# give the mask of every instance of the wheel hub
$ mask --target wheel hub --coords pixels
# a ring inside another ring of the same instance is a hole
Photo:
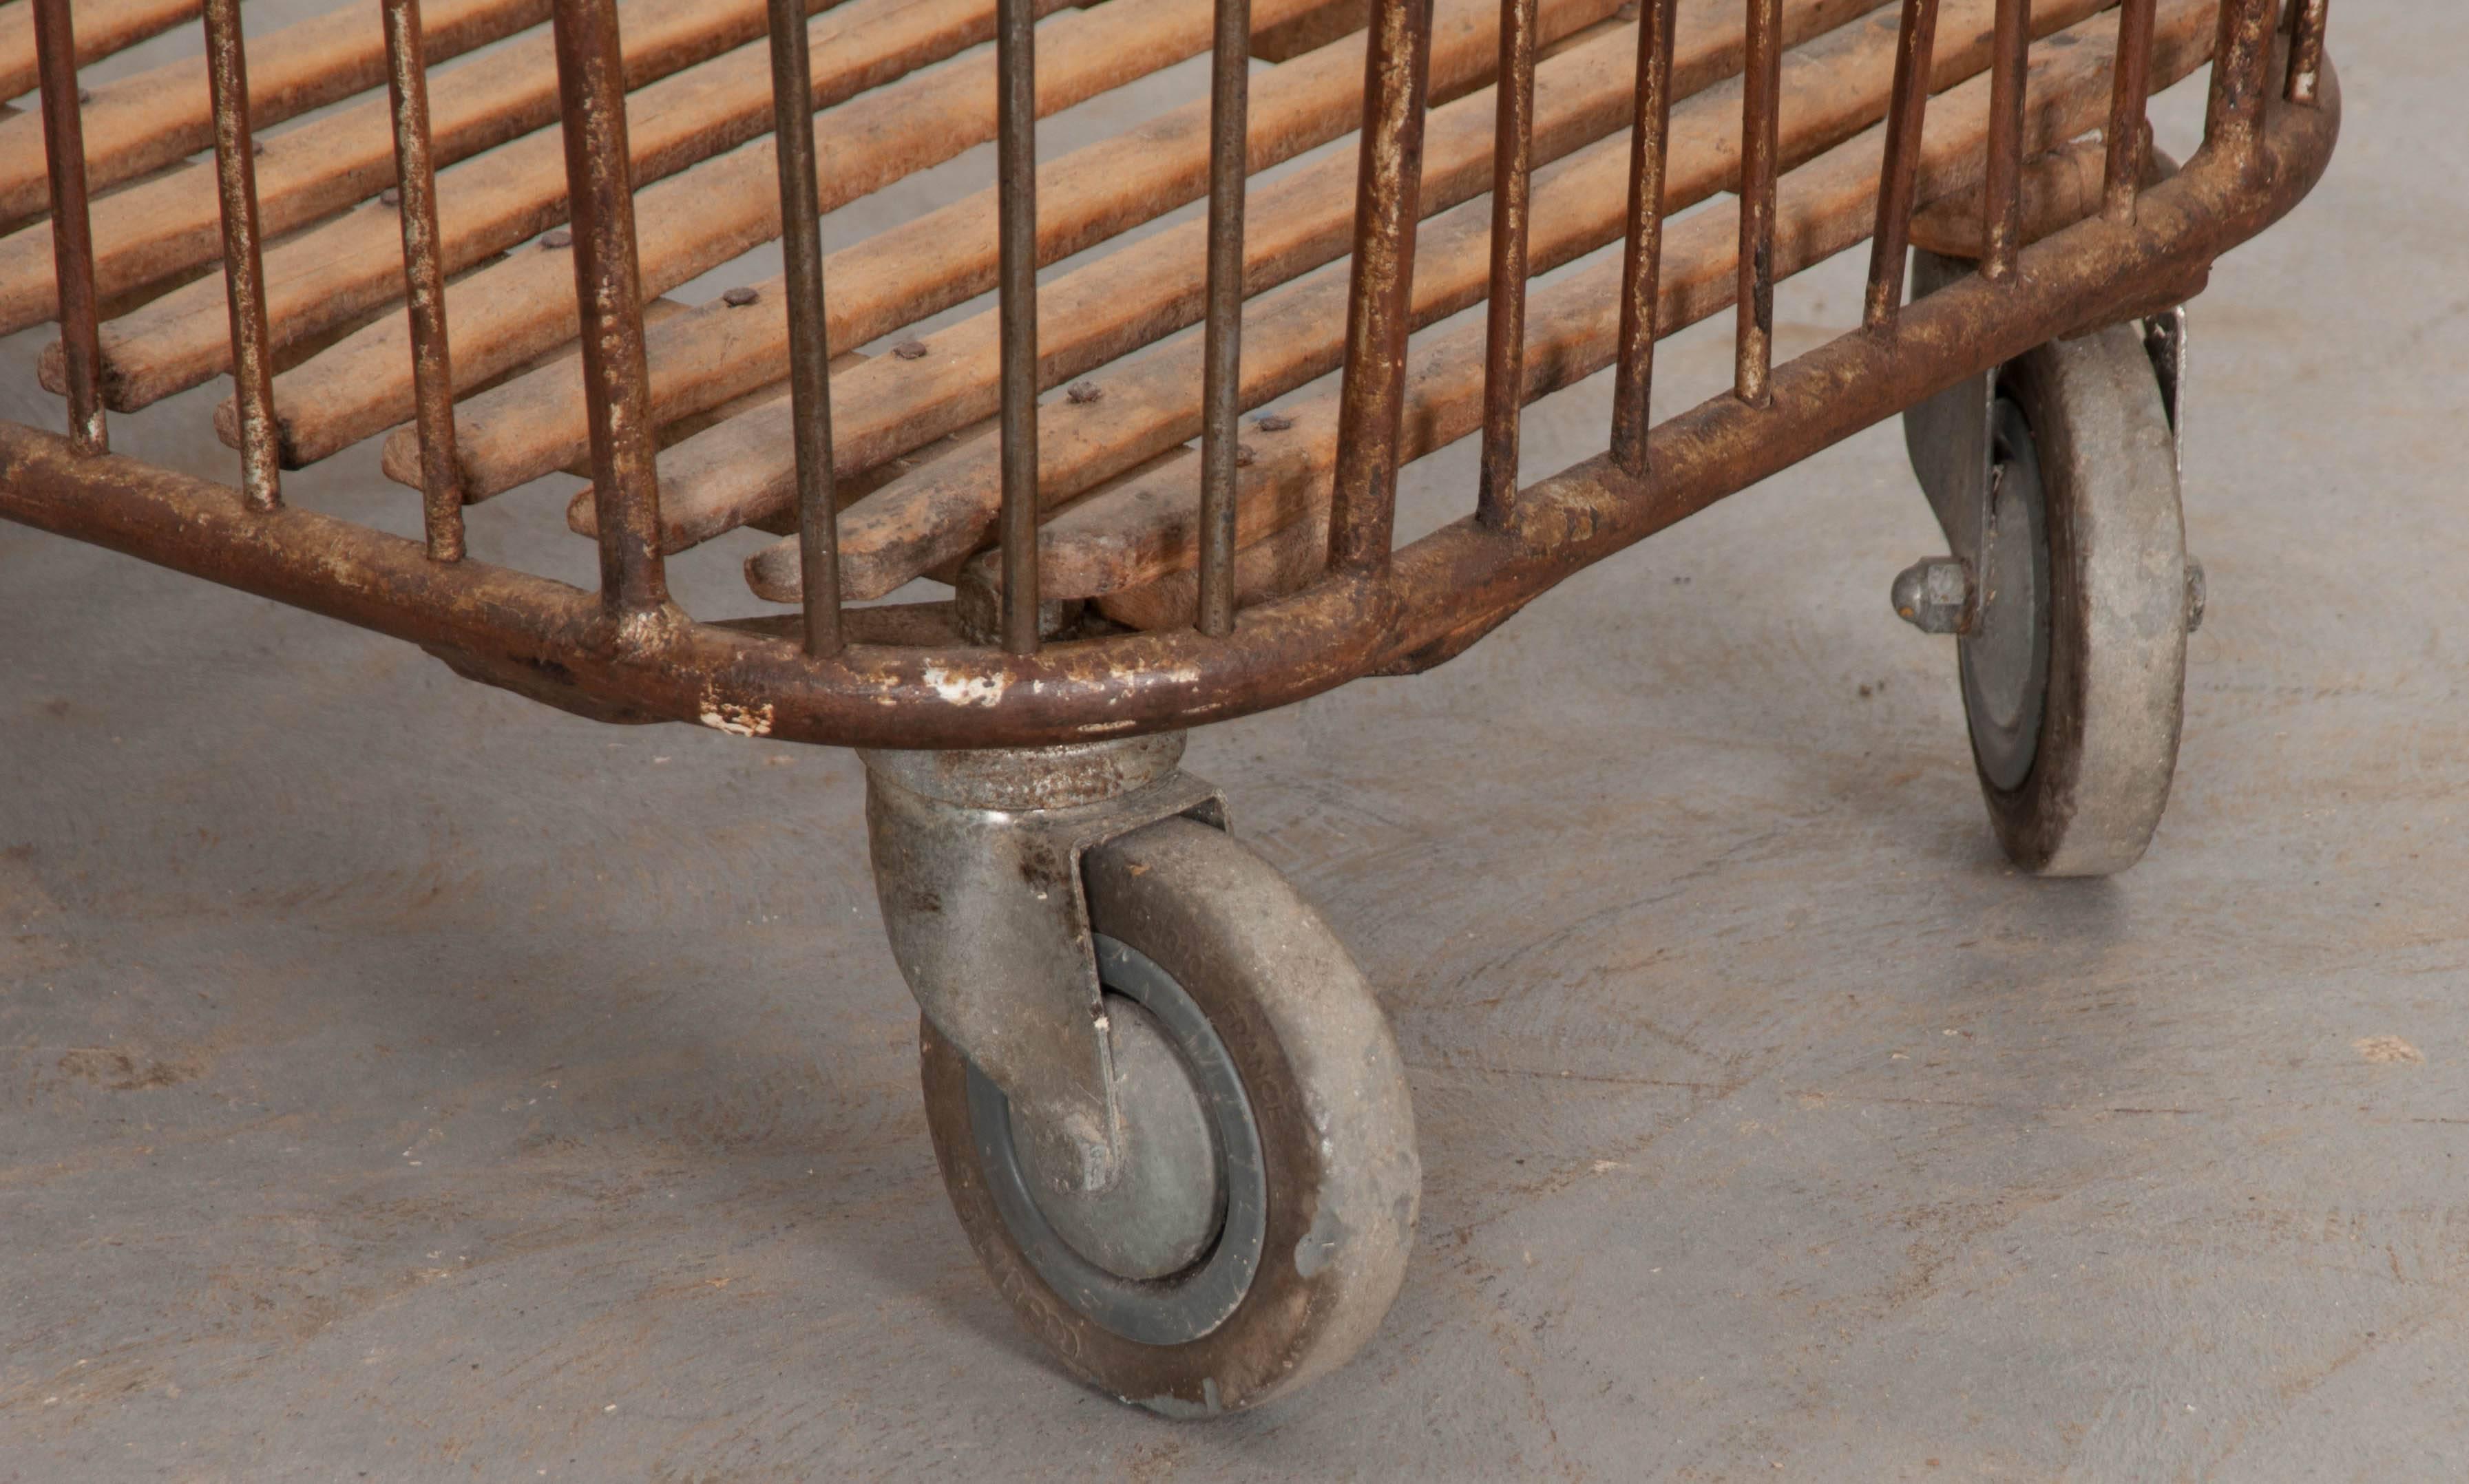
[[[1096,1324],[1127,1338],[1151,1345],[1180,1345],[1211,1333],[1235,1311],[1258,1271],[1266,1231],[1268,1193],[1259,1131],[1239,1073],[1208,1016],[1165,970],[1127,945],[1100,933],[1095,937],[1124,1122],[1124,1154],[1112,1180],[1094,1192],[1079,1189],[1077,1155],[1067,1141],[1030,1130],[993,1083],[971,1065],[967,1092],[972,1131],[988,1194],[1027,1261],[1055,1292]]]
[[[1025,1183],[1033,1202],[1065,1244],[1092,1264],[1120,1277],[1163,1279],[1188,1268],[1207,1251],[1221,1226],[1225,1201],[1221,1166],[1208,1108],[1188,1068],[1156,1017],[1137,1002],[1116,993],[1105,998],[1117,1103],[1121,1114],[1123,1148],[1113,1180],[1094,1192],[1080,1188],[1080,1144],[1044,1130],[1013,1126]]]
[[[1960,640],[1960,666],[1973,747],[1983,774],[1994,787],[2009,791],[2019,788],[2031,772],[2048,688],[2048,545],[2042,480],[2029,427],[2014,402],[2000,399],[1994,408],[1995,469],[1982,535],[1976,616],[1971,631]]]

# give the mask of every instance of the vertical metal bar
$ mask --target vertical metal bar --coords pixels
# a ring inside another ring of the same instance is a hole
[[[2292,11],[2292,27],[2284,96],[2290,103],[2313,107],[2319,101],[2319,80],[2329,0],[2296,0]]]
[[[272,369],[254,167],[254,143],[249,119],[244,46],[238,0],[203,0],[210,99],[214,116],[224,266],[242,451],[243,498],[250,508],[268,511],[280,505],[280,445],[273,403]]]
[[[1617,466],[1632,478],[1645,478],[1650,416],[1652,365],[1658,332],[1659,285],[1671,107],[1671,76],[1677,0],[1648,0],[1639,19],[1635,121],[1632,140],[1622,303],[1610,448]]]
[[[1994,282],[2011,281],[2021,243],[2021,165],[2025,98],[2025,73],[2030,35],[2030,0],[1996,0],[1993,41],[1989,129],[1985,176],[1982,275]]]
[[[455,442],[451,365],[445,310],[445,277],[438,232],[435,173],[426,85],[423,31],[417,0],[381,0],[386,44],[413,370],[427,554],[433,560],[455,561],[464,557],[463,497]]]
[[[2274,9],[2273,0],[2222,0],[2205,126],[2205,147],[2226,150],[2232,159],[2250,164],[2258,159]]]
[[[837,540],[837,501],[831,417],[828,327],[820,232],[809,39],[804,0],[769,0],[768,13],[776,154],[782,215],[805,648],[810,656],[826,659],[843,649]]]
[[[1744,82],[1739,235],[1735,395],[1747,405],[1762,407],[1771,402],[1773,296],[1773,252],[1779,146],[1780,77],[1782,44],[1781,0],[1748,0]]]
[[[1890,331],[1897,323],[1904,292],[1909,233],[1931,78],[1938,0],[1904,0],[1899,31],[1897,57],[1881,171],[1880,191],[1864,306],[1864,326],[1874,331]],[[2151,0],[2125,0],[2130,5]]]
[[[1429,0],[1374,0],[1370,28],[1349,314],[1330,519],[1329,567],[1351,571],[1386,565],[1393,533],[1416,237],[1419,224],[1431,14]]]
[[[1201,508],[1196,626],[1202,633],[1219,637],[1233,632],[1236,599],[1234,572],[1241,321],[1244,287],[1245,190],[1248,171],[1248,82],[1251,7],[1248,0],[1217,0],[1212,54],[1207,312],[1204,352]]]
[[[617,618],[659,607],[668,601],[661,546],[654,426],[651,421],[621,52],[614,0],[555,0],[552,15],[569,200],[569,214],[605,611]]]
[[[2150,59],[2154,41],[2156,0],[2120,0],[2119,32],[2111,101],[2105,139],[2104,215],[2112,221],[2132,221],[2144,163]]]
[[[1529,247],[1537,0],[1502,0],[1494,152],[1482,463],[1477,500],[1477,519],[1491,527],[1505,524],[1512,514],[1517,491]]]
[[[1016,654],[1033,654],[1039,647],[1037,351],[1035,157],[1034,0],[997,0],[999,255],[1002,507],[1000,519],[1003,581],[1001,637],[1004,650]]]
[[[34,17],[49,185],[58,317],[67,384],[68,431],[73,445],[80,453],[100,454],[109,450],[102,400],[99,320],[71,0],[34,0]]]

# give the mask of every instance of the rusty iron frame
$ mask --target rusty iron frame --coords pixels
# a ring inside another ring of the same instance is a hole
[[[2200,286],[2213,261],[2293,208],[2321,175],[2339,133],[2340,85],[2322,45],[2326,0],[2296,0],[2279,35],[2274,0],[2222,0],[2204,146],[2175,176],[2145,179],[2152,0],[2123,0],[2102,197],[2083,219],[2026,245],[2019,231],[2028,0],[2000,0],[1994,55],[1981,270],[1907,305],[1900,303],[1937,0],[1905,0],[1862,325],[1780,366],[1770,352],[1777,38],[1774,0],[1742,0],[1748,16],[1736,387],[1656,425],[1649,418],[1673,0],[1644,6],[1614,419],[1605,453],[1521,490],[1514,478],[1534,55],[1532,0],[1504,0],[1483,479],[1469,515],[1400,549],[1392,541],[1431,12],[1427,0],[1375,0],[1370,26],[1354,254],[1327,570],[1299,589],[1235,611],[1232,511],[1244,100],[1239,66],[1217,69],[1211,159],[1209,427],[1198,625],[1186,630],[1049,638],[1036,591],[1034,78],[1027,0],[1001,4],[1005,454],[1000,644],[900,645],[876,610],[841,609],[833,584],[831,459],[810,136],[780,151],[801,441],[799,514],[809,578],[802,624],[695,623],[669,602],[662,566],[618,39],[613,0],[557,0],[554,11],[602,570],[598,592],[461,557],[449,356],[434,258],[433,194],[414,18],[387,0],[423,432],[448,458],[425,458],[427,540],[409,540],[281,502],[243,57],[235,0],[205,4],[245,474],[238,488],[104,452],[86,192],[65,0],[35,0],[74,438],[0,422],[0,515],[421,644],[473,677],[604,720],[694,720],[733,733],[877,748],[1031,746],[1169,731],[1294,702],[1362,675],[1416,673],[1454,656],[1563,578],[1950,386],[2051,338],[2157,310]],[[809,120],[799,7],[773,5],[775,115],[787,141]],[[1220,46],[1245,27],[1246,0],[1218,0]]]

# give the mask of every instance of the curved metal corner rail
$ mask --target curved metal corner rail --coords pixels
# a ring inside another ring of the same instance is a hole
[[[1033,79],[1027,0],[1001,0],[1004,578],[999,646],[925,649],[854,643],[835,585],[828,378],[801,7],[771,5],[778,126],[785,209],[806,608],[799,641],[691,621],[668,600],[661,560],[613,0],[556,0],[554,9],[603,574],[598,593],[462,558],[445,328],[435,304],[433,194],[415,15],[387,0],[404,202],[405,267],[427,349],[418,358],[427,531],[417,543],[281,503],[273,473],[280,434],[261,391],[268,367],[242,51],[233,0],[206,4],[245,476],[240,490],[104,453],[92,273],[67,0],[35,0],[73,439],[0,423],[0,514],[418,643],[475,676],[608,720],[694,720],[733,732],[870,747],[1021,746],[1189,726],[1296,701],[1364,674],[1412,673],[1452,657],[1561,579],[1961,379],[2062,333],[2125,317],[2200,284],[2213,260],[2288,212],[2319,180],[2339,133],[2340,87],[2321,48],[2326,0],[2297,0],[2279,37],[2272,0],[2223,0],[2203,149],[2173,178],[2141,187],[2154,0],[2123,0],[2100,207],[2080,222],[2023,245],[2024,87],[2030,0],[1998,0],[1982,211],[1983,271],[1908,306],[1900,303],[1938,0],[1904,0],[1862,327],[1777,368],[1771,361],[1779,44],[1777,0],[1747,0],[1734,391],[1653,427],[1648,420],[1674,0],[1647,0],[1642,17],[1614,413],[1607,452],[1524,490],[1514,488],[1535,56],[1532,0],[1504,0],[1482,483],[1471,514],[1399,550],[1392,545],[1430,17],[1424,0],[1376,0],[1370,31],[1356,237],[1327,572],[1298,591],[1234,612],[1233,444],[1245,135],[1240,54],[1246,0],[1221,0],[1211,136],[1210,315],[1198,625],[1189,629],[1047,644],[1037,633],[1035,398]]]

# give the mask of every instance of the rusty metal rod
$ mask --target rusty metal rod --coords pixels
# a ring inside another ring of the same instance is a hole
[[[399,202],[417,410],[426,540],[431,559],[455,562],[464,557],[463,494],[455,445],[451,362],[445,311],[445,273],[439,248],[435,172],[426,76],[424,37],[418,0],[381,0],[398,183]]]
[[[783,232],[784,280],[797,495],[796,504],[804,642],[807,654],[823,659],[840,652],[845,643],[839,582],[837,490],[833,458],[828,329],[812,104],[811,59],[804,0],[769,0],[769,35]]]
[[[1997,0],[1995,11],[1988,141],[1983,202],[1982,274],[1993,282],[2007,282],[2013,277],[2021,243],[2021,173],[2025,105],[2025,75],[2030,34],[2030,0]]]
[[[1389,560],[1393,533],[1416,234],[1419,221],[1431,12],[1429,0],[1382,0],[1374,5],[1367,46],[1365,100],[1346,348],[1329,538],[1329,564],[1341,571],[1379,567]]]
[[[2296,0],[2291,12],[2291,33],[2284,96],[2289,103],[2313,107],[2319,101],[2319,80],[2329,0]]]
[[[1780,74],[1782,49],[1781,0],[1747,0],[1743,99],[1735,393],[1747,406],[1764,407],[1771,403],[1775,207],[1779,147]]]
[[[1039,648],[1037,557],[1038,414],[1035,177],[1036,173],[1034,26],[1037,12],[1033,0],[997,0],[997,126],[1002,510],[999,528],[1002,557],[1001,643],[1012,654],[1033,655]]]
[[[1659,331],[1658,315],[1670,126],[1673,103],[1671,82],[1676,0],[1649,0],[1639,21],[1635,123],[1632,131],[1622,304],[1609,454],[1615,467],[1634,480],[1646,477],[1653,355]]]
[[[33,11],[48,175],[55,267],[67,393],[68,430],[73,446],[83,455],[109,451],[100,384],[99,319],[83,136],[71,0],[34,0]]]
[[[2147,144],[2146,114],[2157,0],[2120,0],[2119,34],[2111,110],[2105,133],[2104,213],[2111,220],[2132,221],[2141,178]]]
[[[2233,158],[2251,165],[2259,160],[2265,103],[2271,89],[2267,83],[2275,7],[2273,0],[2222,0],[2205,124],[2205,148],[2223,149]]]
[[[1891,331],[1897,320],[1903,297],[1909,233],[1931,78],[1938,0],[1904,0],[1882,155],[1880,192],[1864,307],[1864,325],[1874,331]],[[2153,0],[2126,0],[2127,5],[2143,4],[2148,13]]]
[[[209,87],[215,121],[217,172],[233,373],[240,425],[243,493],[251,508],[264,511],[280,505],[280,438],[273,406],[272,367],[254,165],[255,146],[249,121],[244,45],[238,0],[204,0],[203,12]]]
[[[604,613],[618,620],[660,607],[668,602],[659,529],[656,448],[643,340],[643,309],[634,219],[623,67],[614,0],[556,0],[551,21],[558,67],[575,289],[579,311]]]
[[[1196,626],[1203,634],[1224,636],[1233,632],[1236,603],[1234,573],[1236,516],[1235,485],[1239,446],[1240,343],[1245,269],[1245,196],[1247,173],[1251,8],[1249,0],[1217,0],[1212,46],[1205,343],[1203,355],[1202,468]]]
[[[1512,516],[1518,478],[1534,144],[1537,13],[1536,0],[1502,0],[1491,200],[1492,205],[1487,319],[1485,407],[1477,503],[1477,519],[1488,525],[1503,525]]]

